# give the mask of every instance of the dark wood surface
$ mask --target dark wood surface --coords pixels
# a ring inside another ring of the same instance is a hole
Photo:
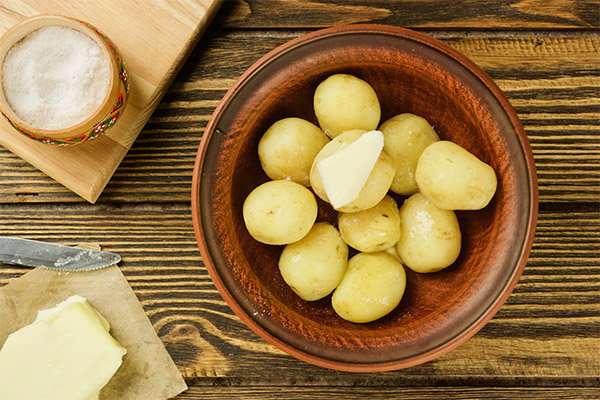
[[[600,1],[535,0],[509,1],[402,1],[256,0],[252,1],[226,1],[95,206],[89,204],[9,152],[0,147],[0,234],[68,244],[95,242],[123,256],[122,269],[167,348],[191,388],[179,399],[267,399],[272,398],[309,399],[390,398],[454,399],[477,398],[500,399],[599,399],[600,391]],[[202,133],[214,109],[231,84],[258,58],[282,43],[318,28],[351,23],[380,23],[411,28],[430,35],[461,51],[484,69],[505,92],[521,118],[532,146],[539,178],[540,212],[535,242],[526,269],[516,289],[495,317],[475,336],[450,353],[425,364],[395,372],[364,374],[336,372],[300,362],[263,341],[236,318],[217,292],[204,267],[195,242],[190,212],[190,189],[194,161]],[[25,269],[1,265],[0,286],[21,275]]]

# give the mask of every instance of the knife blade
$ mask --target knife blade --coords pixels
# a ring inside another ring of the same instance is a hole
[[[100,251],[79,248],[25,239],[9,237],[0,237],[0,262],[15,265],[44,268],[48,269],[66,271],[88,271],[103,268],[120,262],[121,258],[118,254]]]

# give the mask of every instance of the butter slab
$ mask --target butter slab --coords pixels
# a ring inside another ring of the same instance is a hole
[[[126,351],[109,333],[110,325],[83,297],[73,296],[53,308],[40,311],[34,322],[9,335],[0,352],[0,399],[23,400],[93,400],[98,398],[99,392],[119,368]]]

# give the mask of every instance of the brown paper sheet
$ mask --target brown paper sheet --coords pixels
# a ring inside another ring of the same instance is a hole
[[[111,334],[127,351],[120,368],[101,392],[100,400],[163,400],[173,397],[187,389],[185,382],[155,331],[129,284],[117,265],[95,271],[71,273],[52,271],[38,268],[30,271],[19,278],[0,288],[0,348],[9,334],[32,322],[35,318],[38,310],[50,308],[75,294],[82,296],[108,320],[111,325]]]

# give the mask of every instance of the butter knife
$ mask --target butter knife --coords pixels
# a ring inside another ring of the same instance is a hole
[[[88,271],[103,268],[120,262],[121,258],[118,254],[100,251],[79,248],[31,240],[25,239],[0,236],[0,262],[14,265],[18,265],[32,267],[38,267],[55,270],[68,271]]]

